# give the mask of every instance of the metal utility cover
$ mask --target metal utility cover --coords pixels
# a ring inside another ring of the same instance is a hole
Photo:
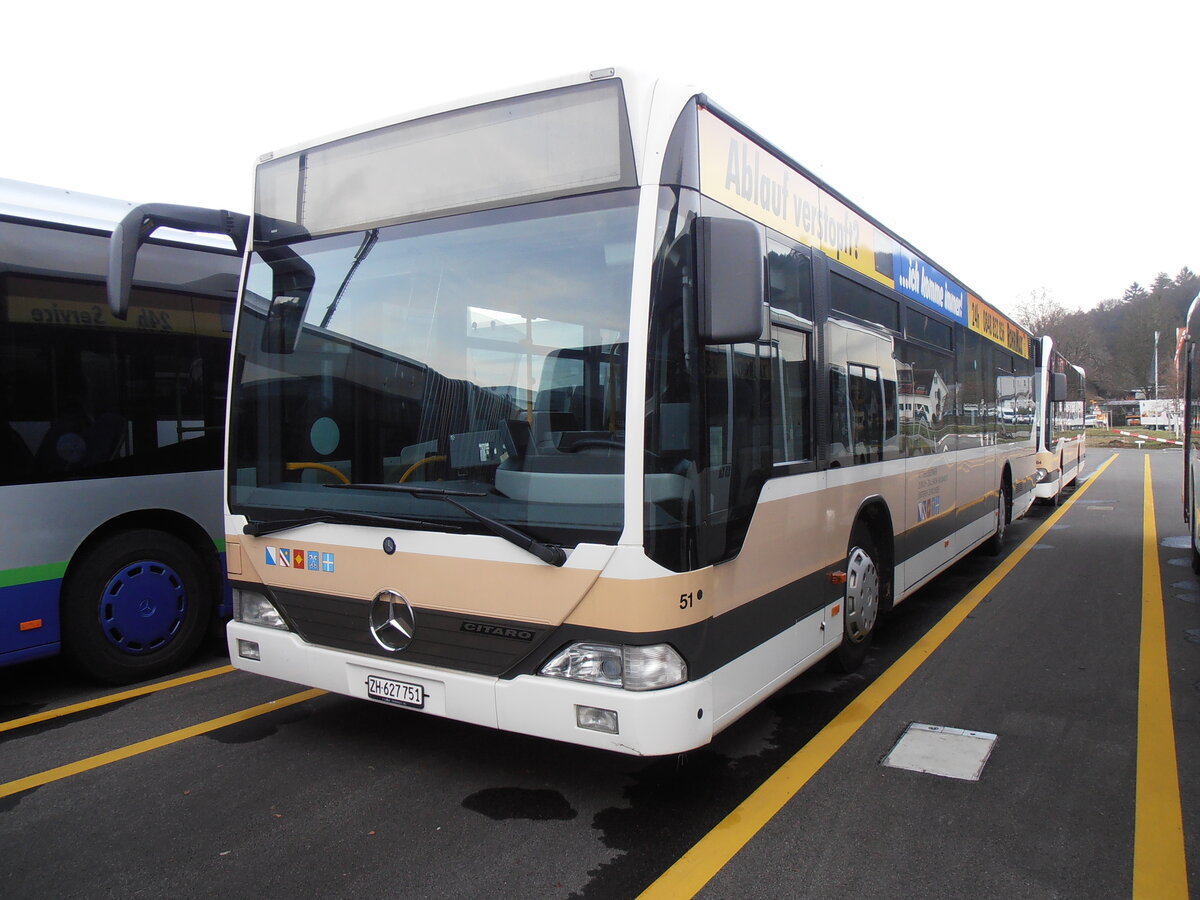
[[[998,735],[940,726],[912,723],[882,762],[886,766],[963,780],[978,781]]]

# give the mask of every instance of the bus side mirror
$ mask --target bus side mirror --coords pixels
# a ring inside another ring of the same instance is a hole
[[[293,353],[303,324],[306,306],[304,297],[292,295],[278,294],[271,301],[262,337],[261,350],[266,353],[286,354]]]
[[[1049,402],[1056,402],[1068,400],[1068,387],[1066,373],[1053,373],[1049,385]]]
[[[226,235],[231,239],[239,255],[245,251],[250,217],[229,211],[165,204],[145,204],[131,209],[115,227],[110,238],[107,280],[107,294],[110,310],[116,319],[125,320],[128,314],[128,306],[137,254],[140,247],[158,227],[170,227],[185,231]]]
[[[696,220],[698,268],[698,322],[701,342],[706,345],[759,341],[763,331],[765,286],[763,237],[758,226],[746,220],[702,217]]]
[[[315,274],[310,265],[288,247],[264,248],[258,254],[272,269],[272,298],[269,305],[260,348],[263,353],[290,354],[294,351],[303,327],[309,302],[315,282]]]

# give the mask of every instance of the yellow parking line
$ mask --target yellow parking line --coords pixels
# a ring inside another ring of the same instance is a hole
[[[0,733],[25,727],[41,722],[74,714],[91,709],[158,692],[234,671],[234,667],[226,665],[165,681],[143,686],[72,705],[61,707],[21,718],[0,722]]]
[[[1142,610],[1138,696],[1138,736],[1133,888],[1134,900],[1186,900],[1189,894],[1166,644],[1165,624],[1149,455],[1145,459]]]
[[[203,734],[321,696],[327,692],[317,689],[311,689],[250,708],[91,757],[0,785],[0,799],[15,794],[157,749]]]
[[[677,900],[694,896],[745,846],[878,710],[1016,566],[1118,456],[1114,453],[1075,493],[899,659],[883,673],[798,752],[640,895],[639,900]]]

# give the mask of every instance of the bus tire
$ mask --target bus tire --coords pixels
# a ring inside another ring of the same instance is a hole
[[[126,684],[155,677],[179,668],[196,652],[207,631],[215,602],[203,562],[187,543],[171,534],[151,529],[137,529],[117,533],[101,540],[74,567],[63,587],[62,628],[64,651],[75,666],[87,676],[112,684]]]
[[[834,656],[836,667],[846,674],[857,670],[864,662],[871,639],[878,621],[881,599],[887,592],[882,588],[879,564],[880,557],[869,531],[860,522],[852,532],[846,570],[846,588],[843,603],[843,638]]]
[[[1006,534],[1009,504],[1007,483],[1003,483],[997,493],[997,526],[995,531],[984,545],[985,552],[990,556],[999,556],[1003,548]]]

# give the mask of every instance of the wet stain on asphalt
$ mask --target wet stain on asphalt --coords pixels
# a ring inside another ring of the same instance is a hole
[[[47,704],[23,703],[16,703],[12,704],[0,704],[0,722],[7,722],[37,713],[46,708]]]
[[[220,728],[205,735],[210,739],[225,744],[246,744],[268,738],[276,734],[281,726],[292,724],[309,718],[312,713],[301,705],[280,710],[270,714]]]
[[[462,804],[464,808],[484,815],[494,820],[516,819],[538,821],[558,820],[563,821],[575,819],[578,814],[560,792],[547,789],[533,789],[509,787],[481,790],[467,797]]]
[[[40,788],[34,787],[0,799],[0,814],[7,812],[17,807],[24,798]]]
[[[939,620],[952,605],[995,567],[995,558],[969,557],[940,576],[936,583],[917,592],[888,616],[888,626],[876,632],[867,659],[858,671],[847,676],[833,671],[831,666],[818,666],[751,711],[704,748],[685,754],[650,761],[628,774],[630,782],[623,790],[624,805],[599,810],[591,823],[603,844],[618,854],[589,872],[589,881],[583,889],[570,895],[571,900],[595,900],[637,895],[660,876],[668,864],[684,854],[788,760]],[[1013,540],[1007,552],[1020,542]]]
[[[572,900],[634,895],[661,875],[665,860],[678,859],[781,766],[869,683],[860,675],[838,677],[818,672],[802,679],[804,689],[787,689],[751,712],[709,747],[678,756],[656,760],[632,775],[632,783],[622,792],[629,805],[601,810],[592,821],[604,845],[620,855],[588,873],[592,878],[582,891],[571,895]],[[748,735],[766,730],[769,734],[757,754],[740,756],[720,751],[741,743],[738,732]]]

